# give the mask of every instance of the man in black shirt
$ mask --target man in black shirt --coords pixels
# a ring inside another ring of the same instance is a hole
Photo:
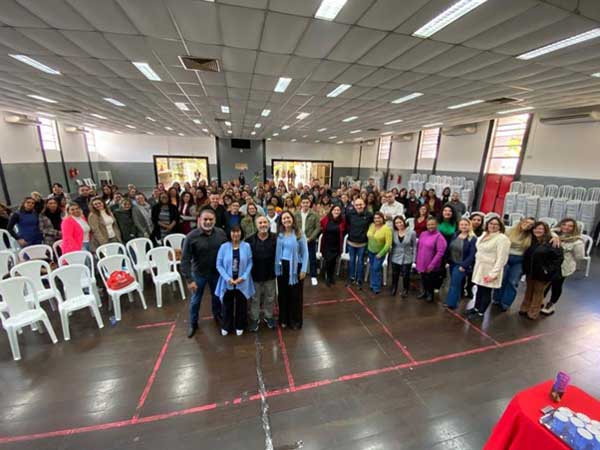
[[[79,205],[86,218],[89,216],[89,203],[91,198],[90,193],[90,189],[88,185],[83,185],[78,188],[79,196],[72,200]]]
[[[208,283],[212,297],[212,312],[216,321],[220,324],[221,318],[221,303],[215,292],[219,278],[219,274],[216,267],[217,254],[221,244],[227,241],[227,237],[222,229],[215,227],[215,213],[210,209],[203,209],[200,214],[198,220],[198,227],[189,233],[184,241],[182,250],[181,269],[183,275],[192,294],[190,305],[190,321],[188,333],[190,339],[198,328],[199,312],[204,288]]]
[[[252,275],[256,292],[254,297],[251,301],[250,316],[250,331],[258,331],[260,318],[261,300],[263,304],[263,310],[267,326],[272,330],[275,326],[275,321],[273,317],[273,308],[275,297],[275,256],[277,239],[276,235],[270,232],[270,224],[268,219],[263,216],[258,216],[255,220],[256,226],[258,231],[246,240],[251,247],[253,260]]]
[[[210,194],[209,199],[209,205],[203,206],[202,210],[208,209],[213,211],[215,216],[215,226],[221,229],[225,230],[227,223],[226,210],[223,205],[219,204],[220,197],[219,194]]]

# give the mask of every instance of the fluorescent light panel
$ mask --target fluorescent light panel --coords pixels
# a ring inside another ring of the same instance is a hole
[[[423,125],[424,128],[437,127],[441,126],[442,125],[444,124],[440,122],[436,123],[434,123]]]
[[[169,131],[173,131],[173,128],[168,126],[166,126],[165,129]]]
[[[50,67],[36,60],[25,55],[15,54],[10,54],[9,56],[21,62],[29,65],[37,69],[49,74],[56,75],[61,75],[61,72]]]
[[[447,109],[453,110],[475,105],[480,104],[484,102],[484,100],[475,100],[471,101],[463,103],[450,106]]]
[[[301,113],[300,112],[296,118],[296,119],[301,120],[302,120],[309,116],[310,114],[311,113],[301,112]]]
[[[149,116],[146,116],[146,119],[152,122],[156,122],[156,119],[153,118]]]
[[[254,127],[257,129],[261,128],[262,126],[262,124],[260,123],[256,123]]]
[[[351,117],[346,118],[341,121],[344,122],[345,122],[345,123],[353,121],[357,119],[359,117],[355,116],[351,116]]]
[[[152,81],[161,81],[161,79],[158,75],[151,67],[148,63],[144,62],[132,62],[133,65],[148,79]]]
[[[424,95],[423,93],[416,92],[411,94],[401,97],[392,101],[391,103],[396,104],[398,104],[406,102]]]
[[[186,103],[182,102],[175,102],[175,106],[182,111],[189,111],[189,109]]]
[[[336,136],[332,136],[327,139],[335,139],[338,137]]]
[[[330,21],[334,20],[345,4],[346,4],[347,0],[322,0],[321,4],[316,13],[315,14],[315,18]]]
[[[380,134],[383,136],[388,135],[391,135],[395,132],[391,131],[390,132],[386,132]]]
[[[38,100],[48,103],[58,103],[56,100],[50,99],[42,96],[31,94],[26,96]]]
[[[292,78],[284,77],[280,77],[274,89],[274,92],[282,93],[286,91],[288,87],[292,80]]]
[[[397,119],[395,120],[389,121],[384,123],[384,125],[390,125],[400,123],[404,121],[401,119]]]
[[[526,111],[534,109],[534,107],[530,106],[526,106],[528,107],[524,107],[507,110],[497,112],[499,113],[497,114],[509,114],[519,112]]]
[[[209,133],[209,130],[206,128],[204,128],[201,130],[205,133]]]
[[[596,38],[600,36],[600,28],[596,28],[591,30],[556,42],[534,50],[525,53],[517,56],[517,59],[526,60],[532,59],[558,50]]]
[[[230,109],[229,106],[223,105],[221,105],[221,112],[225,114],[229,114],[230,113]]]
[[[198,119],[193,119],[193,121],[192,119],[193,123],[197,124],[201,124],[202,122]]]
[[[232,125],[230,121],[225,121],[225,124],[227,127],[231,127]]]
[[[125,125],[126,127],[132,129],[136,129],[136,127],[132,125]]]
[[[251,135],[256,135],[256,133],[257,132],[253,131],[252,130]]]
[[[283,130],[286,130],[290,128],[290,126],[288,125],[284,125],[280,128]]]
[[[488,0],[460,0],[421,27],[413,33],[413,36],[423,38],[428,38],[439,31],[460,18],[487,1]]]
[[[178,136],[183,136],[181,137],[185,136],[184,133],[178,133]]]
[[[104,100],[116,106],[123,107],[127,106],[123,103],[113,98],[104,98]]]
[[[262,113],[261,111],[261,116],[264,117],[268,117],[270,115],[271,111],[270,109],[263,109]]]
[[[354,130],[349,132],[351,133],[349,134],[354,134],[359,133],[363,130]]]
[[[295,139],[291,139],[291,142],[295,142],[298,141],[294,138]]]
[[[106,120],[107,120],[107,117],[97,114],[93,113],[89,115],[99,119]]]
[[[350,88],[353,85],[347,84],[341,84],[333,90],[327,94],[327,97],[336,97]]]
[[[271,136],[275,137],[279,136],[279,133],[275,133],[277,132],[273,133],[273,135]]]
[[[345,142],[342,140],[337,142],[335,143],[337,144],[342,144]]]
[[[595,73],[591,74],[592,77],[600,78],[600,72]]]
[[[323,132],[327,130],[327,128],[321,128],[316,131],[318,132]]]

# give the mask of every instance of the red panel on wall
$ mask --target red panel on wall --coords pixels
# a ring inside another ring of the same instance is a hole
[[[511,175],[487,174],[484,192],[482,198],[480,210],[486,213],[491,212],[495,212],[502,215],[505,196],[510,189],[510,184],[515,178]]]

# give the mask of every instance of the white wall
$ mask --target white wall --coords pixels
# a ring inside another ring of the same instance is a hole
[[[418,144],[419,132],[414,132],[412,140],[407,142],[405,141],[393,140],[392,144],[390,164],[390,169],[401,169],[404,171],[413,171]]]
[[[340,144],[318,143],[312,144],[272,140],[266,143],[266,164],[271,165],[271,159],[292,159],[315,160],[333,160],[335,170],[336,167],[358,167],[359,146],[354,144]]]
[[[32,126],[9,124],[5,122],[3,116],[0,119],[0,155],[3,164],[24,163],[34,163],[43,161],[39,140],[36,127]]]
[[[522,175],[588,179],[600,179],[600,123],[588,123],[568,125],[542,125],[535,116],[532,126],[527,149],[521,172]]]
[[[477,124],[477,132],[471,135],[455,136],[450,136],[442,135],[440,143],[436,172],[442,174],[445,172],[468,172],[479,173],[483,153],[486,142],[489,122],[481,122]]]

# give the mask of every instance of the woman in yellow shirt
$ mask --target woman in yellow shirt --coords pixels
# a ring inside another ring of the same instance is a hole
[[[370,272],[370,288],[374,294],[380,294],[382,287],[382,266],[387,254],[391,248],[392,244],[392,231],[386,224],[384,215],[379,212],[375,212],[373,218],[373,222],[369,227],[367,233],[368,243],[367,247],[369,260]]]

